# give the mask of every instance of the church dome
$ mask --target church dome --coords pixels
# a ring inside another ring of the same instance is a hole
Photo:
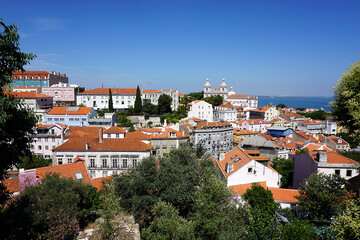
[[[207,77],[206,82],[204,86],[204,88],[209,88],[210,90],[211,86],[209,82],[209,80]]]
[[[222,79],[222,84],[221,82],[220,88],[227,88],[227,84],[225,82],[225,78]]]
[[[235,93],[233,89],[233,87],[231,87],[230,91],[228,93],[229,96],[232,95],[236,94]]]

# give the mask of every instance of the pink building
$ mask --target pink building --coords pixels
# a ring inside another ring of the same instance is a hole
[[[64,136],[65,132],[69,129],[69,126],[64,124],[56,123],[57,124],[48,125],[38,124],[36,125],[35,134],[31,136],[32,140],[31,151],[35,154],[43,157],[48,159],[52,158],[52,149],[60,145],[64,142]]]
[[[76,88],[66,83],[60,83],[58,84],[53,85],[50,87],[43,87],[42,90],[43,93],[49,95],[53,97],[54,105],[57,106],[71,106],[76,105],[76,95],[75,97],[76,92]]]
[[[253,119],[251,120],[244,120],[231,122],[231,123],[233,126],[235,128],[239,130],[247,130],[252,131],[256,133],[263,133],[267,132],[267,128],[271,127],[272,125],[271,123],[262,119]]]

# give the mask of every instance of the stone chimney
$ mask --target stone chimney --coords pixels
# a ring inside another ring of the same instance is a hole
[[[222,150],[219,154],[219,161],[225,160],[225,154]]]
[[[102,143],[103,141],[103,129],[101,126],[99,129],[99,143]]]
[[[325,150],[319,150],[315,151],[317,154],[317,158],[318,162],[327,163],[327,151]]]

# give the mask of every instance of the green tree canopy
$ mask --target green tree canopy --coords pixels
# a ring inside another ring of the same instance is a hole
[[[33,128],[37,120],[35,114],[17,100],[3,91],[3,87],[11,83],[11,76],[13,71],[24,71],[23,67],[36,57],[35,55],[21,52],[19,45],[19,38],[18,29],[15,25],[6,26],[0,17],[0,151],[1,155],[0,168],[0,181],[4,178],[6,171],[14,165],[18,163],[23,156],[30,154],[29,146],[30,140],[31,142],[30,136],[33,132]],[[0,187],[0,205],[7,199],[7,194],[4,187],[1,182]]]
[[[31,154],[29,155],[23,156],[21,160],[17,165],[18,168],[31,169],[36,168],[43,167],[51,165],[52,161],[51,159],[45,159],[42,157],[35,154]]]
[[[359,199],[355,200],[353,200],[348,202],[345,209],[338,215],[332,223],[331,229],[335,231],[336,235],[336,239],[342,240],[355,239],[360,239],[360,208]]]
[[[308,214],[308,219],[317,223],[321,224],[325,224],[330,222],[331,217],[336,216],[339,211],[342,210],[344,204],[349,195],[347,191],[343,187],[347,184],[347,181],[338,175],[334,174],[329,175],[322,173],[314,173],[308,178],[304,180],[299,189],[300,195],[296,197],[299,201],[299,210],[303,212]]]
[[[136,99],[135,98],[134,111],[136,113],[141,113],[142,109],[142,103],[141,94],[139,86],[137,86]]]
[[[219,95],[215,95],[217,96],[212,96],[204,98],[204,102],[205,101],[210,104],[212,104],[213,107],[221,105],[223,102],[223,97]]]
[[[343,74],[342,79],[338,80],[337,84],[334,89],[334,100],[331,104],[331,108],[336,119],[340,124],[342,126],[346,127],[351,135],[356,139],[360,139],[360,80],[360,60],[350,65],[347,72]]]
[[[143,105],[142,110],[145,114],[154,115],[158,113],[158,107],[150,102],[151,101],[145,101]]]
[[[172,100],[171,96],[165,94],[161,94],[158,100],[158,114],[162,114],[169,113],[172,111],[171,106]]]
[[[294,165],[294,160],[292,159],[278,158],[276,158],[272,160],[272,167],[276,170],[282,175],[281,180],[281,186],[282,188],[286,188],[291,187],[293,183]]]
[[[110,113],[114,112],[113,104],[112,93],[110,87],[109,90],[109,99],[108,106],[108,110]]]

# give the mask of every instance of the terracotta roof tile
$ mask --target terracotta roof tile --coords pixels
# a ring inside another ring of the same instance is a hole
[[[125,129],[115,126],[111,127],[110,128],[105,130],[104,133],[125,133],[126,131]]]
[[[327,136],[327,138],[335,143],[335,144],[340,145],[348,145],[350,144],[346,142],[346,141],[339,137],[333,136]]]
[[[137,88],[110,88],[112,93],[112,95],[136,95]],[[105,95],[109,95],[109,88],[95,88],[97,89],[87,90],[81,93],[78,94],[81,95],[89,95],[87,94],[94,95],[98,94]]]
[[[36,176],[40,178],[44,178],[45,177],[47,173],[53,172],[55,173],[59,173],[61,177],[70,178],[76,180],[75,173],[81,173],[83,180],[86,184],[92,185],[91,178],[88,173],[84,160],[77,160],[77,162],[74,158],[74,162],[65,164],[50,166],[46,167],[36,168]]]
[[[91,112],[92,108],[93,107],[79,107],[78,111],[70,111],[69,112],[68,107],[52,107],[54,108],[49,111],[48,115],[87,115]]]
[[[20,191],[19,188],[19,179],[17,176],[16,178],[12,178],[4,179],[2,182],[6,188],[10,193],[15,193]]]
[[[102,191],[103,185],[103,181],[110,180],[108,181],[112,182],[113,176],[106,176],[108,177],[104,177],[93,179],[92,182],[93,182],[93,186],[97,188],[99,192],[101,189]]]
[[[53,98],[53,97],[48,95],[36,93],[37,92],[10,92],[11,95],[15,97],[13,98]]]
[[[202,129],[204,127],[215,127],[226,126],[230,126],[231,128],[231,124],[228,123],[230,122],[224,121],[222,122],[201,122],[197,124],[196,129]]]

